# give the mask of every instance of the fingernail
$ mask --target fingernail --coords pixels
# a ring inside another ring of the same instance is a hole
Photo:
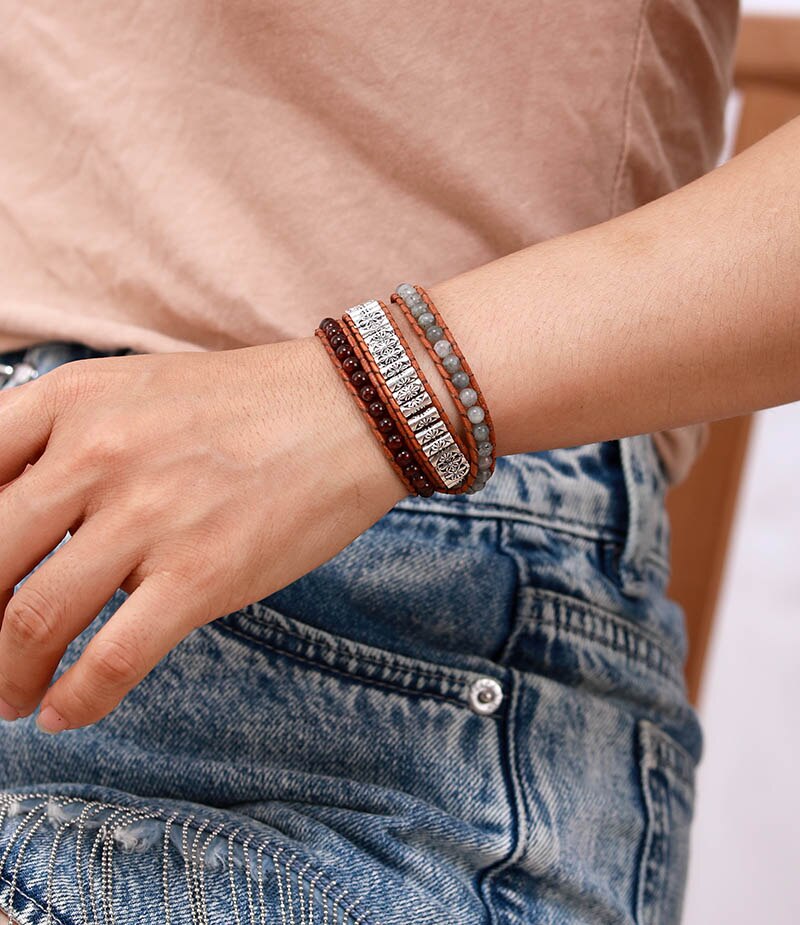
[[[0,697],[0,717],[9,722],[17,720],[20,716],[20,712],[2,699]]]
[[[36,719],[36,723],[41,732],[51,734],[55,734],[67,728],[67,722],[52,706],[46,705],[40,711]]]

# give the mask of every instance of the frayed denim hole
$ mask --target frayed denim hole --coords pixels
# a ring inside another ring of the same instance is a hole
[[[151,849],[162,842],[165,828],[165,822],[155,819],[141,819],[117,827],[113,833],[114,843],[124,853],[140,853]]]
[[[172,925],[175,917],[174,899],[187,889],[192,921],[207,921],[205,871],[216,870],[221,877],[237,923],[264,921],[266,916],[279,910],[281,925],[314,921],[319,917],[330,925],[370,925],[373,915],[362,907],[361,901],[316,865],[310,857],[301,866],[296,852],[253,833],[240,835],[239,827],[229,831],[223,821],[200,820],[194,813],[185,818],[176,810],[167,818],[156,809],[87,800],[78,796],[58,799],[48,793],[0,794],[0,827],[9,828],[3,858],[4,900],[12,917],[16,909],[15,897],[25,896],[22,869],[37,832],[46,827],[56,829],[50,841],[45,904],[40,906],[47,922],[60,921],[53,907],[63,883],[59,883],[60,851],[67,850],[64,837],[70,829],[74,834],[75,881],[72,885],[82,922],[117,922],[113,885],[116,853],[155,851],[161,855],[161,893],[167,925]],[[265,900],[268,885],[278,906],[268,908]],[[176,875],[184,885],[176,895]],[[234,876],[235,871],[244,872],[244,877]]]

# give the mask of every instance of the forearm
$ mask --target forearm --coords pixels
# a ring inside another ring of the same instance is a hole
[[[800,398],[800,120],[796,120],[702,179],[630,213],[576,233],[531,246],[427,288],[473,368],[495,422],[499,455],[584,443],[721,418]]]

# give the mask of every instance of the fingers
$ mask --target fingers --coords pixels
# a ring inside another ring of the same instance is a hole
[[[31,713],[40,701],[67,646],[95,617],[136,565],[136,553],[131,542],[125,543],[125,534],[109,516],[97,515],[84,523],[56,552],[31,574],[7,603],[0,628],[0,699],[20,717]]]
[[[56,369],[41,378],[0,391],[0,486],[10,482],[23,472],[27,463],[36,461],[44,450],[51,432],[53,420],[48,409],[51,403]]]
[[[43,731],[54,732],[95,722],[113,710],[127,693],[143,679],[157,663],[195,627],[206,621],[206,615],[197,615],[197,606],[191,593],[177,588],[171,575],[165,572],[150,575],[133,591],[115,614],[90,641],[78,661],[59,678],[45,695],[37,722]]]
[[[66,533],[83,514],[85,502],[77,485],[67,472],[56,469],[48,463],[47,454],[0,493],[0,522],[4,527],[4,535],[0,553],[0,589],[11,590],[62,540]]]

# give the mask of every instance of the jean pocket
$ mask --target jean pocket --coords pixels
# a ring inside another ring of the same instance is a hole
[[[416,698],[425,698],[468,709],[477,714],[499,720],[505,712],[504,688],[508,682],[506,670],[479,656],[442,654],[439,660],[431,661],[365,643],[303,622],[259,601],[213,622],[215,627],[247,639],[264,649],[304,665],[318,673],[334,675],[376,690],[392,691]]]
[[[657,725],[641,719],[638,724],[638,761],[646,819],[644,841],[639,865],[636,910],[636,925],[676,925],[680,922],[688,863],[690,826],[693,814],[695,761],[685,750]]]

